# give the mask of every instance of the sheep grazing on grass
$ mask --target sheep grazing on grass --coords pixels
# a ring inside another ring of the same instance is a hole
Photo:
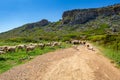
[[[28,51],[33,51],[35,48],[35,46],[25,46],[26,50],[26,53],[30,52]]]
[[[70,43],[72,42],[70,41],[65,41],[65,43],[69,44]]]
[[[7,52],[15,52],[17,47],[15,46],[8,46],[7,48]]]
[[[58,42],[53,42],[52,44],[52,48],[53,47],[58,45]]]
[[[53,44],[49,42],[50,43],[46,43],[45,46],[51,46]]]
[[[17,50],[24,50],[25,49],[25,45],[18,45],[17,48]]]
[[[1,51],[0,50],[0,55],[3,54],[5,54],[7,52]]]
[[[27,44],[30,46],[31,46],[35,45],[32,43]]]
[[[31,43],[27,45],[31,46],[35,46],[37,49],[38,45],[37,43]]]
[[[52,45],[52,47],[56,46],[60,46],[61,44],[61,42],[53,42]]]
[[[7,51],[7,46],[0,46],[0,51],[8,52]]]
[[[31,46],[35,46],[37,48],[39,46],[37,45],[39,44],[35,43]]]
[[[41,49],[44,49],[45,45],[46,44],[41,43],[39,45],[38,43],[38,47]]]

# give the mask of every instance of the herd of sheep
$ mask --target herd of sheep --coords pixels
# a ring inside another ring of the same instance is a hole
[[[0,54],[4,54],[10,52],[16,52],[20,50],[26,50],[26,53],[29,53],[27,52],[32,51],[36,48],[44,49],[45,46],[49,46],[53,47],[56,46],[60,46],[61,44],[61,42],[50,42],[48,43],[34,43],[26,44],[22,44],[14,46],[0,46]]]
[[[22,44],[14,46],[0,46],[0,54],[4,54],[8,52],[16,52],[20,50],[25,50],[27,54],[29,51],[32,51],[36,48],[44,49],[44,47],[49,46],[49,47],[60,46],[61,44],[61,42],[49,42],[47,43],[34,43],[26,44]],[[74,40],[70,40],[72,41],[66,41],[67,45],[68,44],[78,45],[77,44],[84,45],[88,48],[87,49],[94,51],[92,46],[91,46],[87,43],[85,42],[87,41]]]
[[[92,46],[88,43],[87,42],[87,41],[74,40],[70,41],[66,41],[66,43],[70,43],[75,45],[78,44],[86,46],[88,50],[90,50],[95,51]],[[76,45],[75,48],[77,49]]]

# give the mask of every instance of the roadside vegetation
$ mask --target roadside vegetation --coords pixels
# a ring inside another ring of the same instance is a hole
[[[0,57],[0,73],[2,73],[10,69],[15,66],[22,64],[23,64],[29,61],[35,57],[39,55],[41,55],[49,52],[54,51],[58,49],[62,49],[72,46],[69,44],[63,43],[59,46],[53,46],[55,47],[47,46],[43,48],[45,49],[35,48],[34,50],[30,51],[27,53],[26,54],[26,50],[21,50],[14,52],[8,52],[4,54],[1,54]],[[22,44],[20,43],[12,42],[14,43],[10,42],[6,43],[2,42],[0,42],[0,46],[9,45],[13,45],[11,46],[15,45]],[[25,43],[28,44],[30,43]]]
[[[97,35],[95,36],[89,37],[90,40],[101,50],[104,55],[112,60],[111,62],[117,64],[118,67],[120,67],[120,35]]]

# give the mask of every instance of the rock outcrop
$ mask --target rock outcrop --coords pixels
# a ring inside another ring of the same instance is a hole
[[[65,24],[82,24],[88,22],[90,20],[94,19],[99,16],[109,16],[113,15],[118,14],[120,13],[120,4],[115,4],[117,5],[105,7],[99,8],[85,9],[77,9],[69,11],[65,11],[63,14],[62,19],[62,23]]]

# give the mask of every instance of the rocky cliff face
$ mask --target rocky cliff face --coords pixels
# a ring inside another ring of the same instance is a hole
[[[111,6],[100,8],[86,9],[77,9],[69,11],[65,11],[63,14],[62,19],[62,23],[65,24],[82,24],[88,22],[90,20],[94,19],[99,16],[109,16],[117,14],[120,14],[120,4],[116,4],[118,5]]]

